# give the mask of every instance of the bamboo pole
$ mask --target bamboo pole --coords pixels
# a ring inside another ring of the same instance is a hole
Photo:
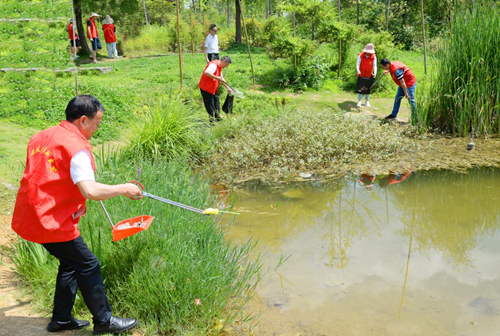
[[[240,10],[241,21],[242,20],[246,38],[247,48],[249,56],[250,63],[251,65],[252,75],[253,85],[255,85],[256,84],[254,70],[251,53],[249,41],[244,17],[242,5],[240,0],[237,0],[239,4]]]
[[[357,10],[357,25],[359,25],[359,17],[360,13],[359,4],[359,0],[356,0]]]
[[[296,19],[295,12],[292,13],[293,23],[293,36],[295,39],[296,35]],[[298,68],[297,67],[297,56],[298,55],[294,54],[294,69]]]
[[[192,13],[193,9],[191,7],[190,11],[190,15],[191,33],[191,46],[192,56],[194,56],[194,31],[194,27],[192,19]]]
[[[426,43],[425,26],[424,13],[424,9],[423,0],[421,0],[421,13],[422,29],[423,37],[424,55],[424,67],[425,75],[427,75],[427,56]]]
[[[176,0],[177,23],[178,41],[179,61],[180,76],[180,80],[181,88],[183,85],[183,80],[182,61],[181,43],[180,32],[180,23],[179,4],[179,0]]]
[[[338,78],[340,78],[341,68],[341,62],[342,58],[341,54],[342,50],[342,42],[340,36],[339,38],[339,51],[338,68]],[[341,4],[340,0],[338,0],[338,20],[340,23],[341,19]]]

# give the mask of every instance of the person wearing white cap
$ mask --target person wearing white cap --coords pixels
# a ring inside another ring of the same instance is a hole
[[[105,20],[104,18],[102,27],[103,31],[109,57],[110,58],[118,58],[118,55],[116,47],[116,30],[113,19],[108,15],[106,15]]]
[[[91,13],[89,20],[87,22],[87,36],[91,42],[92,46],[92,53],[91,57],[93,61],[93,63],[97,63],[96,56],[97,52],[102,49],[102,46],[99,37],[99,35],[96,24],[94,21],[95,18],[99,17],[99,15],[95,13]]]
[[[365,47],[362,53],[359,53],[356,68],[356,76],[364,78],[375,78],[377,73],[377,59],[375,53],[374,45],[370,43],[365,46]],[[363,95],[362,93],[358,93],[358,100],[357,107],[360,108]],[[366,103],[366,107],[370,107],[369,99],[370,93],[365,94]]]

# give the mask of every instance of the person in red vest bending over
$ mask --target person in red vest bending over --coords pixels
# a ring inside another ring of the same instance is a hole
[[[103,106],[95,97],[88,95],[80,95],[70,101],[66,109],[66,118],[58,125],[36,133],[28,143],[26,167],[19,188],[12,220],[12,229],[21,237],[29,241],[43,245],[53,256],[59,259],[59,267],[56,284],[52,317],[47,326],[49,332],[78,329],[88,326],[90,322],[76,319],[71,314],[78,288],[93,317],[94,333],[117,333],[130,329],[136,325],[136,320],[114,317],[106,295],[98,260],[81,237],[78,227],[79,220],[86,212],[86,199],[105,200],[121,195],[132,198],[142,195],[140,189],[133,184],[106,185],[96,182],[94,177],[95,165],[89,140],[102,121],[104,110]]]
[[[81,48],[81,44],[77,33],[76,28],[73,23],[73,20],[70,20],[70,22],[67,28],[69,40],[70,40],[71,51],[71,55],[75,61],[79,56],[77,54],[80,48]]]
[[[95,19],[100,16],[96,13],[92,13],[90,16],[89,20],[87,22],[87,36],[91,42],[92,48],[92,52],[91,57],[93,61],[93,63],[97,63],[96,56],[97,52],[102,49],[101,40],[100,42],[99,35],[95,21]]]
[[[116,30],[113,19],[108,15],[106,15],[105,20],[104,18],[102,28],[103,30],[105,39],[109,58],[113,58],[117,59],[118,55],[116,47],[116,33],[115,35]]]
[[[214,60],[208,63],[202,75],[198,86],[199,86],[206,110],[209,115],[210,122],[219,121],[221,120],[220,114],[219,99],[217,91],[221,82],[226,88],[229,94],[231,93],[231,89],[226,85],[222,74],[222,70],[231,64],[231,60],[229,56],[224,56],[219,60]]]
[[[356,77],[375,78],[377,73],[377,58],[375,54],[374,45],[370,43],[365,46],[365,47],[362,53],[358,55],[358,58],[356,68]],[[357,107],[360,108],[363,95],[364,94],[358,93],[358,100]],[[366,107],[370,107],[369,98],[370,94],[365,94],[366,103],[365,101]]]
[[[381,59],[381,67],[385,70],[383,76],[390,73],[394,82],[399,86],[395,99],[394,106],[391,114],[385,117],[385,119],[395,119],[399,111],[401,101],[405,96],[410,101],[412,120],[414,116],[416,104],[415,99],[415,92],[417,84],[417,79],[411,70],[404,64],[398,61],[391,62],[387,58]]]

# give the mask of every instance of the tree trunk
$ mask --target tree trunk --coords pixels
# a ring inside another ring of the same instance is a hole
[[[424,9],[423,0],[421,0],[421,13],[422,29],[423,37],[424,55],[424,69],[426,76],[427,74],[427,60],[426,43],[425,26],[424,13]]]
[[[235,25],[236,27],[235,32],[236,30],[235,37],[235,43],[237,43],[241,44],[242,42],[241,20],[241,9],[240,5],[239,0],[235,0]]]
[[[147,15],[146,5],[145,0],[142,0],[143,4],[144,11],[146,24],[149,28],[149,23]]]
[[[359,19],[360,11],[359,4],[359,0],[356,0],[357,8],[357,25],[359,25]]]
[[[270,6],[271,8],[270,0],[266,1],[266,20],[269,20],[270,14]]]
[[[76,22],[77,26],[78,34],[82,48],[84,52],[89,54],[92,52],[91,51],[87,43],[86,36],[86,31],[84,28],[82,18],[82,10],[80,0],[73,0],[74,9],[75,9]]]

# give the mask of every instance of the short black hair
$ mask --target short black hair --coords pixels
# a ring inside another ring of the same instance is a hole
[[[228,56],[223,56],[221,59],[221,61],[224,61],[230,64],[232,63],[232,61],[230,57]]]
[[[214,30],[212,29],[217,27],[216,24],[213,23],[209,25],[209,31]]]
[[[104,108],[100,101],[95,97],[91,95],[80,95],[73,98],[68,104],[65,111],[67,121],[72,122],[78,119],[84,115],[91,119],[100,111],[104,112]]]
[[[383,58],[380,63],[382,63],[380,64],[386,66],[389,65],[391,63],[387,58]]]

